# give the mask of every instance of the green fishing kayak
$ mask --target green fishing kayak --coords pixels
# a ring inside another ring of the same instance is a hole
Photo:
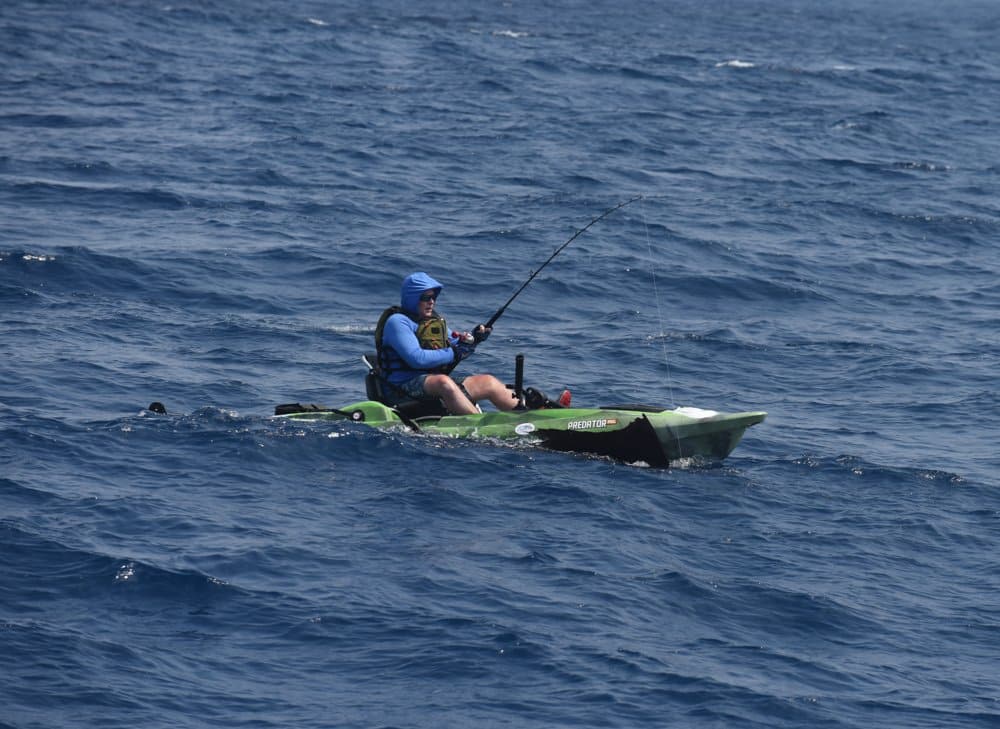
[[[411,418],[378,401],[366,400],[335,409],[293,404],[280,406],[275,411],[279,417],[297,420],[354,421],[378,428],[404,428],[422,433],[457,438],[481,438],[533,442],[553,450],[601,455],[630,463],[645,463],[651,466],[664,467],[682,458],[697,457],[721,459],[729,455],[739,442],[747,428],[765,420],[766,412],[722,413],[694,408],[665,409],[645,406],[630,405],[593,408],[550,408],[501,412],[486,412],[468,415],[437,415]]]
[[[437,402],[410,401],[394,407],[383,403],[395,402],[384,391],[377,353],[367,353],[362,358],[368,370],[365,381],[368,400],[334,409],[294,403],[276,407],[275,416],[298,420],[350,420],[378,428],[405,428],[422,433],[455,438],[480,438],[534,442],[554,450],[602,455],[626,462],[662,467],[683,458],[724,459],[737,446],[747,428],[765,420],[766,412],[722,413],[694,408],[667,409],[640,405],[607,406],[595,408],[568,407],[569,399],[553,402],[533,388],[522,388],[524,356],[519,353],[515,360],[515,385],[508,385],[522,407],[511,411],[448,415]],[[643,198],[639,195],[610,208],[578,230],[549,257],[480,328],[489,332],[509,305],[553,259],[587,229],[614,212]]]

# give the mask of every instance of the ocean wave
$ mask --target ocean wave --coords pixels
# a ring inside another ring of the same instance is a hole
[[[961,475],[945,471],[915,467],[903,467],[873,463],[857,456],[840,455],[835,457],[820,457],[807,456],[790,461],[795,465],[811,469],[827,470],[860,478],[878,481],[886,480],[901,483],[920,484],[927,483],[947,485],[958,485],[963,483],[964,479]]]
[[[111,186],[100,186],[40,181],[14,183],[8,188],[15,200],[19,200],[22,204],[41,205],[65,204],[69,200],[73,200],[75,204],[87,206],[134,207],[132,208],[175,210],[186,206],[190,203],[184,196],[165,190],[153,188],[141,190]]]
[[[0,114],[0,124],[16,127],[35,128],[64,129],[97,127],[104,128],[121,126],[121,122],[117,117],[107,116],[101,116],[57,114],[52,113],[46,114],[21,112],[23,113],[14,113]]]

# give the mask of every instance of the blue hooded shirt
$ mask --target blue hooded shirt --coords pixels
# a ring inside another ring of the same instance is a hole
[[[403,281],[401,289],[400,306],[407,314],[397,313],[388,318],[383,329],[382,340],[386,358],[389,364],[387,378],[392,384],[400,384],[436,368],[452,363],[454,359],[453,349],[423,349],[416,335],[419,299],[425,291],[432,290],[439,295],[443,288],[441,284],[424,272],[416,272],[406,277]]]
[[[424,272],[417,272],[411,274],[404,279],[401,286],[400,305],[406,313],[414,317],[418,316],[419,299],[425,290],[433,290],[435,295],[439,295],[444,286]]]

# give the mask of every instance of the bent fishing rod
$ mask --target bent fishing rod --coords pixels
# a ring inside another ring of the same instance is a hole
[[[492,316],[482,327],[490,329],[498,319],[502,316],[506,309],[523,290],[530,284],[532,280],[568,246],[583,233],[596,223],[618,210],[645,197],[642,195],[638,195],[607,210],[593,219],[586,225],[578,230],[564,243],[555,250],[552,254],[538,269],[531,273],[529,277]]]

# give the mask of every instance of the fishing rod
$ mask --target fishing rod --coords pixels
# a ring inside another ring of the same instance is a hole
[[[614,212],[643,198],[643,195],[638,195],[615,206],[605,211],[578,230],[564,243],[556,249],[548,259],[536,270],[530,276],[492,316],[483,326],[488,329],[502,316],[506,309],[514,300],[551,261],[577,238],[592,226]]]

